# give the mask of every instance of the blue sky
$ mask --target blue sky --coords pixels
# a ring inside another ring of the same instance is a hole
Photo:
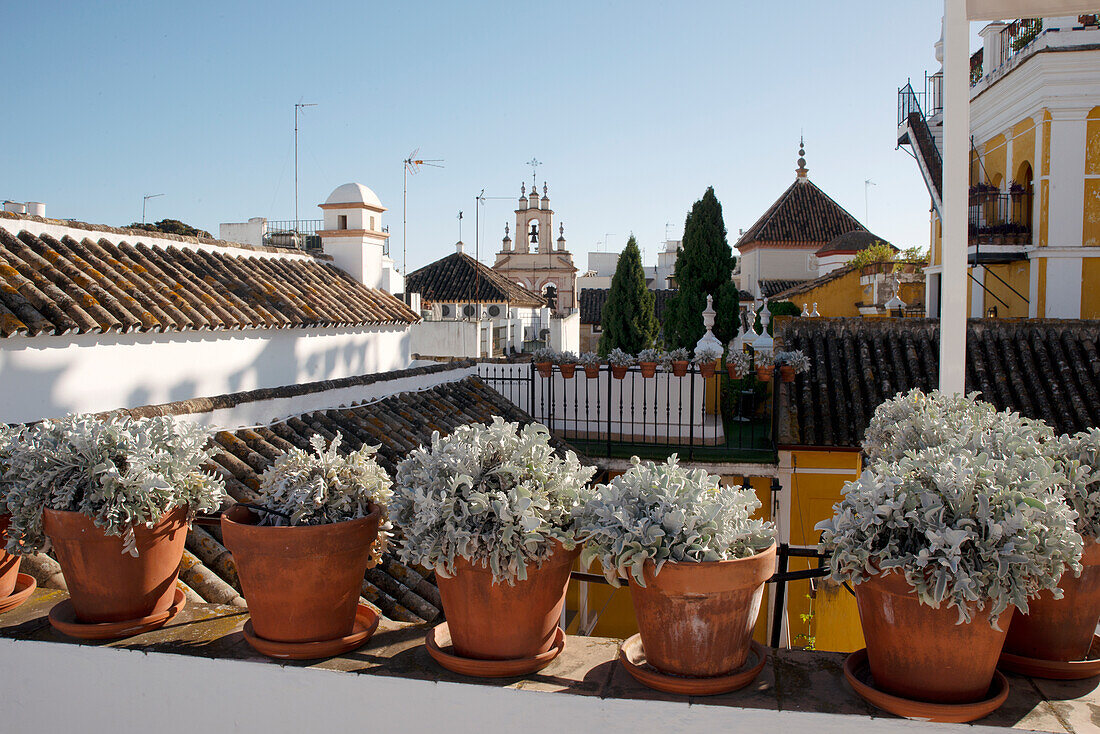
[[[463,239],[473,245],[475,195],[518,197],[520,182],[532,178],[526,160],[540,159],[539,182],[549,181],[552,205],[583,271],[587,252],[606,240],[617,251],[633,231],[650,262],[664,234],[679,238],[686,212],[709,184],[715,187],[733,243],[793,180],[799,133],[804,132],[811,179],[860,219],[865,220],[865,178],[876,182],[869,190],[869,228],[900,246],[927,245],[929,199],[915,164],[905,152],[895,150],[896,88],[936,67],[932,46],[939,34],[942,3],[920,0],[821,2],[505,2],[501,3],[403,2],[291,3],[5,3],[0,65],[5,71],[5,114],[0,120],[0,198],[45,201],[48,215],[120,226],[141,218],[142,194],[165,193],[149,203],[148,219],[176,218],[217,233],[218,222],[293,218],[293,103],[314,102],[300,123],[300,216],[319,217],[317,206],[338,184],[354,180],[372,187],[389,208],[386,218],[400,266],[402,159],[413,149],[445,163],[409,179],[409,266],[411,270],[454,250],[458,210],[464,210]],[[514,202],[491,199],[482,208],[481,258],[492,261]]]

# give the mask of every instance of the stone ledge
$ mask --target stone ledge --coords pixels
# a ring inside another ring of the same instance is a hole
[[[623,700],[680,702],[692,706],[721,707],[744,711],[813,713],[846,717],[847,726],[884,727],[893,716],[874,709],[855,695],[844,681],[841,671],[845,655],[838,653],[783,650],[770,651],[769,661],[754,683],[740,691],[713,697],[682,697],[650,690],[635,682],[617,663],[619,639],[569,636],[565,653],[541,671],[527,677],[489,680],[458,676],[437,666],[421,644],[428,626],[397,623],[383,619],[371,640],[360,649],[332,659],[309,662],[277,662],[252,651],[241,633],[248,612],[236,607],[192,603],[166,628],[117,641],[94,643],[72,640],[53,631],[46,618],[51,607],[68,596],[64,591],[40,588],[24,605],[0,616],[0,638],[86,645],[299,668],[381,676]],[[1097,679],[1078,682],[1043,681],[1010,675],[1011,694],[1005,706],[973,727],[951,727],[947,729],[990,731],[1000,728],[1076,734],[1100,728],[1100,694]]]

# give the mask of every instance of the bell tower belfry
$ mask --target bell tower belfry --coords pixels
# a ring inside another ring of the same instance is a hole
[[[567,251],[563,225],[559,225],[558,233],[554,232],[553,211],[550,207],[548,188],[544,182],[541,197],[534,180],[529,193],[523,183],[515,214],[514,243],[507,228],[501,250],[497,255],[494,269],[512,280],[535,292],[547,295],[555,314],[566,315],[576,309],[576,272],[571,253]]]

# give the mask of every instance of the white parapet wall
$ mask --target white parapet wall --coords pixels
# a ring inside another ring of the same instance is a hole
[[[471,321],[431,321],[426,320],[410,326],[410,353],[426,356],[439,357],[474,358],[479,356],[479,322]]]

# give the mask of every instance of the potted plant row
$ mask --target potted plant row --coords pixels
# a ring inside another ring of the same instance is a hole
[[[532,360],[537,370],[542,377],[547,378],[552,377],[553,366],[557,359],[557,353],[552,349],[548,347],[543,347],[535,350],[532,354]]]
[[[708,379],[714,376],[718,361],[722,356],[722,351],[719,347],[704,346],[695,350],[694,358],[694,362],[698,367],[701,375],[704,379]]]
[[[988,714],[1006,700],[1008,682],[995,671],[1014,614],[1028,614],[1029,600],[1044,590],[1056,591],[1065,572],[1077,572],[1083,543],[1074,526],[1076,513],[1065,500],[1064,480],[1043,448],[1055,437],[1046,425],[994,407],[971,396],[950,396],[913,390],[878,406],[862,444],[868,467],[857,481],[848,483],[832,519],[820,523],[822,549],[828,551],[831,578],[853,586],[867,648],[848,657],[844,673],[858,693],[878,706],[904,716],[956,722],[969,721]]]
[[[573,508],[584,501],[594,468],[582,466],[573,452],[558,457],[550,444],[548,431],[543,425],[508,423],[497,417],[491,425],[463,425],[448,436],[433,435],[430,445],[417,448],[398,466],[391,511],[402,533],[398,554],[403,562],[434,569],[446,621],[427,633],[428,652],[444,667],[463,674],[486,677],[521,675],[543,668],[563,650],[566,638],[558,626],[570,571],[579,551]]]
[[[628,354],[623,350],[619,348],[615,348],[610,351],[607,358],[612,374],[615,379],[624,379],[629,367],[633,365],[636,361],[634,357]]]
[[[379,617],[370,607],[359,603],[365,571],[379,561],[387,540],[386,508],[390,497],[391,478],[373,457],[378,447],[364,446],[342,455],[339,450],[343,437],[338,432],[329,445],[319,433],[310,438],[312,453],[296,447],[279,456],[261,477],[258,502],[235,505],[222,515],[221,526],[224,543],[233,554],[250,617],[244,631],[246,641],[259,652],[280,659],[315,659],[339,654],[363,645],[377,628]]]
[[[20,573],[21,555],[7,552],[8,538],[8,529],[11,519],[4,503],[0,500],[0,612],[8,611],[17,607],[29,597],[36,587],[36,582],[33,576]],[[18,429],[0,423],[0,487],[4,480],[4,476],[10,464],[9,455],[15,445],[14,440],[18,433]]]
[[[600,373],[602,361],[597,353],[591,352],[585,352],[579,356],[579,361],[585,373],[586,378],[591,379],[597,379]]]
[[[752,490],[719,485],[719,478],[700,469],[688,470],[678,464],[675,455],[662,465],[633,459],[630,470],[595,489],[595,494],[576,511],[579,532],[585,541],[581,562],[599,561],[610,584],[619,586],[619,574],[627,577],[640,633],[624,642],[620,660],[629,673],[645,685],[675,693],[707,696],[747,686],[763,666],[766,655],[751,639],[762,598],[763,585],[775,570],[775,526],[751,516],[761,504]]]
[[[779,368],[780,376],[780,380],[785,383],[790,383],[794,381],[796,375],[804,373],[808,371],[810,367],[810,359],[800,350],[794,350],[792,351],[783,351],[779,352],[774,355],[774,365]]]
[[[175,584],[188,525],[195,512],[216,512],[225,499],[222,481],[202,468],[211,458],[207,435],[201,426],[164,417],[137,420],[124,416],[103,417],[72,415],[61,419],[47,420],[7,434],[2,452],[5,464],[0,482],[0,502],[10,514],[6,552],[16,555],[33,554],[51,545],[66,580],[70,598],[53,607],[49,615],[50,623],[63,634],[88,639],[120,638],[162,626],[185,606],[185,597]]]
[[[639,365],[641,374],[643,378],[651,378],[655,376],[658,364],[661,359],[661,354],[658,349],[650,348],[641,350],[636,357],[637,362]]]
[[[726,367],[728,375],[730,379],[740,379],[749,372],[751,363],[751,358],[749,354],[742,350],[735,349],[731,346],[726,356]]]

